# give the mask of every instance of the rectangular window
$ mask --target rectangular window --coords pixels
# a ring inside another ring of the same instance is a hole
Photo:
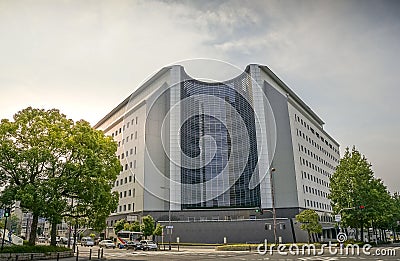
[[[128,211],[132,210],[131,209],[131,204],[128,204]],[[128,122],[128,124],[129,124],[129,123]]]
[[[122,210],[122,206],[119,206],[119,212],[123,211]]]
[[[132,197],[135,197],[135,188],[133,188],[132,191]]]
[[[137,139],[137,131],[135,131],[135,139]]]
[[[128,196],[127,195],[127,191],[124,191],[124,197]]]
[[[128,196],[132,196],[132,191],[130,189],[128,192]]]
[[[129,176],[129,182],[132,182],[132,176]]]

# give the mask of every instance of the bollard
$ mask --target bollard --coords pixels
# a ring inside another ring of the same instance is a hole
[[[57,253],[57,261],[59,261],[60,253]]]
[[[103,259],[103,247],[101,250],[101,259]]]
[[[98,249],[98,258],[96,259],[100,259],[100,249]]]
[[[76,261],[80,260],[79,259],[79,251],[77,247],[76,249]]]
[[[90,247],[89,256],[89,260],[91,260],[92,253],[92,249]]]

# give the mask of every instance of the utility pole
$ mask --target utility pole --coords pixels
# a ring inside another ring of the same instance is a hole
[[[274,173],[276,169],[275,168],[271,168],[270,171],[270,179],[271,189],[272,207],[273,220],[274,238],[274,243],[277,244],[277,237],[276,216],[275,199],[274,190],[273,175],[273,171]]]

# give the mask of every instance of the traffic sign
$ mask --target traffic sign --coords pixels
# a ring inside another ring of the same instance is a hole
[[[171,224],[170,226],[166,226],[167,229],[173,229],[173,226]]]
[[[341,215],[335,215],[335,222],[341,222],[341,217],[342,219]]]

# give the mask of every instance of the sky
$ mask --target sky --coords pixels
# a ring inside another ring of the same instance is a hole
[[[342,154],[345,147],[356,146],[370,161],[377,177],[382,178],[391,192],[400,191],[400,174],[397,166],[400,144],[400,116],[396,109],[400,92],[398,85],[400,79],[399,62],[400,56],[400,1],[356,1],[352,0],[320,1],[150,1],[100,1],[38,0],[34,1],[0,0],[0,118],[11,118],[14,113],[29,106],[48,109],[56,108],[74,120],[84,119],[94,124],[134,91],[146,78],[163,67],[181,60],[200,58],[218,59],[244,69],[247,64],[257,63],[266,65],[295,92],[326,122],[324,129],[340,143]]]

